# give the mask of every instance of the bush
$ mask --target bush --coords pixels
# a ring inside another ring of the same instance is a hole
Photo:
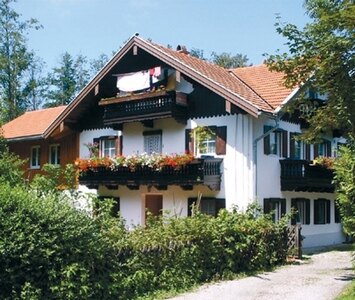
[[[39,197],[33,192],[22,187],[12,187],[8,184],[2,183],[0,187],[0,231],[1,235],[0,244],[0,299],[11,299],[104,299],[118,297],[111,289],[114,280],[113,276],[117,270],[115,262],[114,250],[102,233],[102,226],[84,213],[76,210],[64,200],[56,196]]]

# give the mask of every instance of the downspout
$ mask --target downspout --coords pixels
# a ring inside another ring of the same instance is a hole
[[[257,144],[260,140],[269,135],[273,132],[279,128],[279,123],[280,119],[279,116],[276,116],[274,120],[275,122],[275,126],[265,133],[258,137],[253,141],[253,157],[255,168],[255,173],[254,171],[255,177],[255,198],[257,197],[258,189],[258,177],[257,158]]]

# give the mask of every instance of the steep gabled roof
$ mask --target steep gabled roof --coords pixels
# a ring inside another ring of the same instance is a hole
[[[22,115],[11,121],[2,126],[2,132],[4,136],[7,140],[30,139],[42,138],[44,134],[47,129],[54,121],[64,110],[66,106],[57,107],[26,112]]]
[[[268,103],[274,110],[281,106],[289,96],[293,94],[297,89],[297,88],[292,89],[288,88],[283,85],[284,73],[280,72],[270,71],[265,64],[261,64],[261,65],[239,68],[231,70],[231,71]]]

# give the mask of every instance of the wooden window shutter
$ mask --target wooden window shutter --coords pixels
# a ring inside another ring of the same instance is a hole
[[[216,215],[217,217],[218,213],[221,209],[225,209],[226,205],[225,204],[225,199],[218,199],[214,200],[216,201]]]
[[[331,157],[331,142],[329,141],[325,141],[326,149],[326,155],[327,157]]]
[[[194,139],[192,135],[192,130],[190,129],[186,129],[185,132],[185,152],[190,154],[194,154]]]
[[[282,131],[282,140],[281,155],[282,157],[287,158],[288,156],[288,131]]]
[[[309,160],[308,161],[311,159],[310,156],[310,144],[305,144],[305,160]]]
[[[226,154],[226,150],[227,132],[227,126],[216,127],[216,154],[218,155],[222,155]]]
[[[281,216],[284,216],[286,213],[286,199],[280,199],[281,205]]]
[[[122,145],[123,137],[122,135],[115,138],[116,156],[121,156],[122,154]]]
[[[306,224],[310,224],[310,201],[309,199],[305,199],[306,209]]]
[[[264,144],[264,153],[265,155],[269,155],[271,151],[270,146],[270,135],[266,135],[268,136],[265,136],[263,140]],[[269,131],[271,127],[269,126],[264,126],[264,133],[268,132]]]
[[[329,225],[330,221],[330,200],[325,200],[326,202],[326,206],[327,214],[326,218],[327,216],[326,223],[328,223]]]
[[[272,202],[270,198],[264,198],[264,202],[263,209],[264,213],[267,214],[271,212],[272,208]]]
[[[294,212],[296,213],[292,215],[291,221],[291,225],[296,225],[297,213],[296,214],[297,204],[297,199],[291,199],[291,208],[293,212]]]
[[[314,153],[313,158],[317,158],[318,156],[319,150],[318,152],[319,147],[318,144],[314,144],[313,149],[314,149]]]
[[[290,133],[290,158],[295,158],[295,138],[296,134],[294,133]]]

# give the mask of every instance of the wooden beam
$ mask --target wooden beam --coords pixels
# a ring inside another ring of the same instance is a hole
[[[133,47],[133,55],[136,55],[134,56],[138,55],[138,48],[135,44]]]
[[[231,113],[232,107],[231,101],[230,103],[228,100],[225,100],[225,104],[226,112]]]

